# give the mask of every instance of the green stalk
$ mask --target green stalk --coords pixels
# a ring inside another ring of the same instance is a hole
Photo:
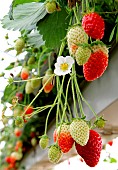
[[[61,44],[61,45],[58,56],[61,56],[64,50],[66,43],[64,38]]]
[[[74,15],[76,19],[77,24],[81,25],[79,24],[81,24],[79,19],[78,16],[76,9],[76,7],[74,7],[73,10],[74,11]]]

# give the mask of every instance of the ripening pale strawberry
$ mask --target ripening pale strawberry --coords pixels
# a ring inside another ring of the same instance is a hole
[[[92,81],[102,76],[108,65],[108,59],[107,55],[100,50],[98,51],[97,51],[91,54],[90,58],[88,59],[87,64],[86,62],[83,66],[83,70],[84,76],[87,81]]]
[[[67,33],[67,42],[70,54],[71,55],[75,56],[75,53],[77,49],[79,44],[88,43],[88,37],[86,33],[85,32],[82,27],[77,25],[78,26],[75,26],[71,27],[69,31]]]
[[[56,142],[56,139],[60,148],[63,153],[67,153],[72,147],[74,143],[74,139],[72,137],[70,133],[70,125],[64,124],[63,123],[61,127],[59,126],[57,130],[58,131],[54,131],[55,135],[53,133],[54,142]]]
[[[21,74],[22,75],[20,75],[22,80],[27,80],[29,76],[29,72],[28,68],[24,67],[23,69],[22,67]]]
[[[109,57],[109,51],[105,44],[101,43],[103,44],[98,44],[91,46],[92,51],[93,53],[97,51],[101,51],[106,54],[107,57]]]
[[[26,94],[30,94],[33,93],[34,90],[31,85],[31,81],[27,81],[25,87],[25,92]]]
[[[23,111],[21,105],[20,107],[19,105],[15,107],[13,111],[13,115],[16,119],[17,116],[21,116]]]
[[[20,137],[22,134],[22,133],[21,129],[17,128],[15,128],[14,131],[14,133],[16,137]]]
[[[48,147],[49,141],[49,137],[47,135],[43,135],[40,140],[39,143],[39,144],[42,149],[46,149]]]
[[[11,153],[11,157],[17,160],[17,161],[21,160],[23,156],[22,152],[15,152],[17,151]]]
[[[76,61],[78,65],[82,65],[86,63],[88,60],[91,54],[91,50],[87,47],[83,47],[82,46],[78,47],[78,49],[76,50],[75,57]]]
[[[46,73],[42,80],[42,84],[44,87],[44,92],[47,93],[48,93],[53,89],[54,85],[54,77],[52,75],[53,73],[51,69],[48,69],[46,72]]]
[[[98,14],[94,12],[86,14],[85,14],[83,18],[82,19],[82,27],[83,27],[85,32],[91,37],[94,39],[102,39],[104,35],[105,26],[104,19]]]
[[[96,131],[92,130],[90,130],[89,140],[88,141],[86,145],[85,146],[81,146],[81,145],[76,143],[76,145],[75,143],[76,149],[79,155],[83,158],[87,165],[91,167],[95,167],[98,163],[99,161],[102,148],[102,141],[101,137]]]
[[[14,47],[17,52],[17,54],[20,54],[25,46],[25,42],[23,38],[18,38],[15,43],[15,47]]]
[[[62,152],[58,145],[54,144],[52,145],[51,145],[48,151],[48,158],[51,163],[56,164],[59,162],[62,156]]]
[[[77,143],[81,145],[82,146],[86,145],[87,141],[88,143],[89,135],[89,127],[85,121],[83,120],[75,119],[75,121],[74,119],[70,125],[70,133],[72,137],[76,142]]]

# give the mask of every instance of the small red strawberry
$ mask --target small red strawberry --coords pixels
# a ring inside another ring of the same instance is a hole
[[[47,93],[48,93],[53,89],[54,85],[54,77],[51,78],[52,74],[53,74],[51,69],[48,69],[46,72],[46,73],[42,80],[42,84],[44,87],[44,92]],[[46,82],[47,82],[47,83],[46,84]]]
[[[108,143],[111,147],[113,144],[113,140],[109,141],[108,141],[107,145]]]
[[[33,110],[33,106],[30,106],[28,109],[28,106],[25,106],[24,108],[25,114],[31,114],[32,113],[34,109]]]
[[[86,145],[85,146],[81,146],[81,145],[76,143],[75,145],[76,147],[77,153],[83,158],[87,165],[91,167],[95,167],[98,163],[99,161],[102,148],[102,141],[101,137],[96,131],[92,130],[90,130],[89,140],[88,141]]]
[[[70,125],[64,124],[60,127],[60,125],[57,130],[58,131],[54,131],[53,138],[54,138],[54,142],[56,142],[57,139],[58,143],[58,144],[60,148],[63,153],[67,153],[72,147],[74,143],[74,139],[72,137],[70,133]]]
[[[85,14],[82,20],[82,27],[83,27],[85,32],[91,37],[95,39],[102,39],[104,35],[105,25],[103,18],[98,14],[94,12],[86,14]]]
[[[21,79],[23,80],[27,80],[29,76],[29,71],[25,66],[23,69],[22,67],[21,74]]]
[[[17,92],[16,95],[17,96],[19,101],[22,101],[23,99],[23,93],[21,92]]]
[[[16,137],[20,137],[22,134],[22,133],[21,129],[17,128],[15,128],[14,133]]]
[[[108,65],[108,59],[107,55],[100,50],[98,51],[97,51],[91,54],[90,58],[88,59],[87,64],[86,62],[83,66],[83,70],[84,76],[87,81],[92,81],[102,76],[102,75],[106,69]]]

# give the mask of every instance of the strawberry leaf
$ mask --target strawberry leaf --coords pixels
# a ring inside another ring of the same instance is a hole
[[[38,2],[40,0],[15,0],[14,2],[14,6],[15,6],[19,4],[27,3],[34,2]]]
[[[42,38],[42,34],[41,36],[38,31],[34,31],[33,33],[28,34],[28,38],[27,42],[31,45],[37,48],[38,48],[45,44],[45,43]]]
[[[50,15],[45,15],[47,16],[42,19],[42,20],[38,22],[37,27],[38,25],[38,29],[43,36],[43,40],[45,41],[45,45],[49,48],[59,48],[61,44],[61,40],[65,38],[69,22],[69,17],[66,16],[68,16],[67,12],[63,9],[60,10],[62,11],[55,12]]]
[[[10,20],[8,15],[7,15],[3,18],[2,23],[3,27],[9,30],[9,29],[16,30],[30,30],[34,28],[35,28],[36,23],[40,20],[47,14],[44,3],[37,3],[33,2],[35,3],[29,3],[21,4],[17,6],[13,9],[13,16],[14,20]]]

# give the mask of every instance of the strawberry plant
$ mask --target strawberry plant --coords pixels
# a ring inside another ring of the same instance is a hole
[[[109,62],[110,53],[109,52],[109,45],[112,49],[112,45],[114,41],[118,42],[118,5],[117,1],[106,1],[98,0],[94,1],[64,0],[44,0],[40,1],[34,0],[14,0],[11,5],[8,14],[4,16],[1,22],[3,27],[7,30],[16,30],[20,32],[20,36],[15,40],[13,45],[8,49],[6,51],[14,50],[17,61],[12,63],[5,69],[9,71],[8,85],[5,87],[4,94],[1,100],[4,107],[2,111],[2,119],[4,126],[3,130],[1,130],[1,136],[0,141],[6,141],[5,146],[2,152],[2,159],[0,162],[4,169],[11,169],[15,170],[19,168],[19,164],[25,153],[29,151],[31,147],[35,147],[38,143],[42,149],[48,149],[48,153],[49,161],[55,164],[59,162],[63,153],[69,152],[75,142],[77,153],[81,156],[88,166],[93,167],[98,164],[102,147],[101,136],[95,131],[91,129],[95,127],[103,128],[106,120],[102,117],[98,117],[97,113],[93,109],[83,96],[80,87],[81,83],[84,82],[94,81],[104,75],[104,73],[107,69]],[[48,126],[55,119],[56,129],[53,135],[54,139],[54,143],[48,147],[50,138],[47,134]],[[86,115],[84,112],[83,103],[85,103],[93,114],[96,119],[93,124],[90,120],[86,120]],[[21,68],[17,75],[11,74],[11,69],[19,67]],[[9,108],[12,113],[10,116],[4,115]],[[6,41],[8,41],[9,37],[7,34]],[[1,77],[5,75],[5,73],[1,73]],[[10,103],[10,107],[8,107],[6,103]],[[10,125],[9,120],[13,120]],[[23,57],[19,58],[21,54]]]

